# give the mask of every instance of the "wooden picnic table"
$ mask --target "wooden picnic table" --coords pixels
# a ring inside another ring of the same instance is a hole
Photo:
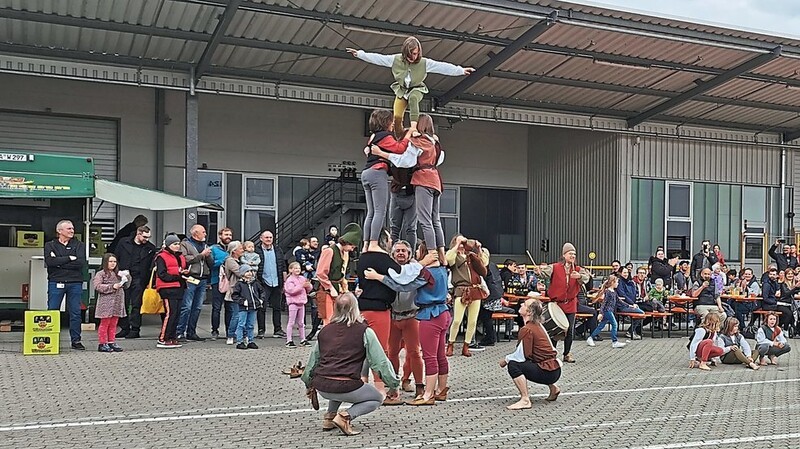
[[[517,304],[525,301],[532,298],[540,300],[542,302],[548,302],[551,300],[547,297],[542,295],[538,296],[517,295],[509,294],[504,294],[503,296],[509,303],[513,304]]]
[[[762,299],[762,297],[758,296],[747,295],[747,296],[743,295],[723,294],[719,298],[724,299],[733,300],[737,302],[754,302],[758,301]]]

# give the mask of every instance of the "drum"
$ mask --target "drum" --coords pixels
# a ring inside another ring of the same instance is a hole
[[[568,320],[565,314],[557,304],[553,302],[550,302],[545,304],[542,320],[542,324],[545,329],[552,339],[563,340],[566,336],[566,332],[569,326]]]

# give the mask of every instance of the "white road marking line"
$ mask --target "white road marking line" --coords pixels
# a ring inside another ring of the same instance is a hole
[[[734,444],[749,443],[768,441],[783,440],[800,439],[800,433],[793,433],[789,434],[767,435],[759,436],[743,437],[712,440],[708,440],[688,442],[634,447],[628,449],[675,449],[697,447],[728,445]]]
[[[666,390],[677,390],[700,389],[761,384],[799,382],[800,378],[793,379],[784,379],[757,381],[709,384],[668,386],[646,387],[615,390],[590,390],[584,391],[562,392],[560,396],[572,396],[598,394],[611,394],[640,392]],[[508,396],[492,396],[469,398],[460,398],[448,399],[448,402],[466,402],[518,398],[518,394]],[[530,395],[536,397],[542,397],[547,396],[544,394]]]
[[[386,446],[377,446],[364,449],[391,449],[414,448],[429,446],[446,446],[450,444],[464,442],[472,442],[478,440],[490,440],[499,438],[514,439],[527,436],[542,434],[549,434],[600,428],[607,428],[640,423],[659,423],[666,420],[682,420],[688,418],[703,418],[743,413],[748,415],[754,412],[766,412],[780,410],[800,409],[800,404],[772,407],[764,407],[756,409],[743,409],[706,412],[686,415],[686,414],[618,421],[613,422],[591,423],[540,429],[521,432],[511,432],[495,434],[467,435],[460,437],[445,438],[429,441],[408,443]],[[637,449],[661,449],[660,445],[646,448],[634,448]],[[662,449],[673,449],[673,446],[666,446]],[[689,446],[677,446],[677,448]]]
[[[80,427],[158,422],[227,418],[250,416],[265,416],[313,412],[310,408],[264,411],[188,414],[173,416],[130,417],[114,419],[82,420],[59,422],[9,425],[0,428],[0,432],[39,430],[59,428]],[[603,394],[612,394],[658,390],[679,390],[699,388],[709,388],[761,384],[799,382],[800,378],[786,379],[718,384],[704,385],[689,385],[666,387],[655,387],[615,390],[597,390],[570,392],[564,392],[561,396],[574,395]],[[480,401],[518,398],[514,396],[503,396],[448,399],[448,402],[461,402]],[[646,418],[629,421],[621,421],[613,424],[628,424],[638,422],[648,422],[660,419],[675,419],[669,417],[665,418]],[[581,426],[568,426],[572,428],[595,427],[608,425],[609,423],[589,424]],[[729,412],[713,412],[711,416],[728,413]],[[548,430],[537,430],[532,433],[540,433]],[[705,414],[700,414],[696,416],[705,416]]]

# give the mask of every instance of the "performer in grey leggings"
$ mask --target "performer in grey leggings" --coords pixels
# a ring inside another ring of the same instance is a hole
[[[354,435],[361,433],[352,427],[351,420],[376,410],[383,400],[381,393],[372,385],[363,383],[361,376],[362,366],[366,362],[372,370],[378,374],[383,382],[389,389],[387,398],[399,398],[397,389],[400,381],[384,351],[374,331],[365,324],[354,295],[350,292],[339,295],[334,302],[334,309],[330,322],[318,333],[318,342],[313,349],[302,377],[307,389],[307,395],[312,396],[316,394],[315,390],[324,398],[329,400],[327,412],[323,417],[323,431],[338,428],[346,435]],[[354,404],[346,411],[338,411],[343,402]]]

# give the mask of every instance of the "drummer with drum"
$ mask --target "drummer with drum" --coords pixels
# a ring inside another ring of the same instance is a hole
[[[549,286],[547,292],[547,297],[560,308],[566,320],[563,327],[557,318],[555,322],[564,330],[564,344],[563,361],[574,364],[575,360],[570,351],[572,346],[574,336],[575,318],[577,311],[578,301],[577,297],[581,286],[590,280],[590,273],[586,269],[576,265],[576,250],[573,244],[566,242],[562,249],[562,256],[559,262],[548,265],[538,265],[534,269],[539,279],[545,278],[549,279]],[[550,308],[550,313],[555,316],[559,315],[556,308]],[[557,336],[552,343],[557,346]]]

